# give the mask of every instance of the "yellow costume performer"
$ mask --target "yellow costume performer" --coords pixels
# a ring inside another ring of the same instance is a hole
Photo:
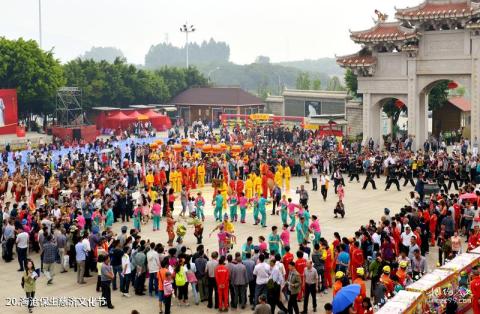
[[[248,178],[245,182],[245,196],[249,201],[253,196],[253,184],[254,186],[252,175],[250,174]]]
[[[200,188],[204,187],[205,183],[205,167],[203,163],[202,163],[198,165],[197,170],[198,187]]]
[[[287,164],[284,168],[283,173],[285,181],[285,187],[287,193],[290,189],[291,171],[290,167]]]
[[[275,184],[279,186],[282,190],[283,188],[283,167],[280,165],[278,165],[276,169],[276,171],[274,177]]]
[[[262,190],[262,180],[261,176],[255,176],[254,179],[254,192],[258,194],[259,195],[261,195],[263,191]]]

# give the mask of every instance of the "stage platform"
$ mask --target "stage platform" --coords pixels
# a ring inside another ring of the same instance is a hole
[[[25,137],[19,137],[15,134],[0,135],[0,151],[3,151],[8,143],[10,144],[11,150],[17,150],[26,149],[28,140],[30,140],[32,148],[36,148],[41,141],[45,144],[48,144],[52,142],[52,137],[51,135],[36,133],[38,132],[26,132]]]

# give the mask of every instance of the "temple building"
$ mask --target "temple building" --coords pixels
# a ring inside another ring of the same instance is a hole
[[[408,107],[408,135],[414,139],[414,147],[420,148],[428,137],[428,95],[434,86],[442,81],[454,82],[468,90],[470,99],[466,99],[471,105],[471,123],[465,129],[464,135],[480,138],[480,3],[472,0],[427,0],[417,6],[408,8],[396,9],[395,21],[387,21],[388,16],[376,11],[378,18],[374,26],[369,29],[361,31],[351,31],[350,36],[351,40],[360,45],[361,49],[355,54],[337,57],[337,63],[341,66],[352,70],[358,76],[358,93],[363,97],[363,141],[373,138],[379,144],[383,141],[380,130],[381,111],[384,103],[394,98]]]

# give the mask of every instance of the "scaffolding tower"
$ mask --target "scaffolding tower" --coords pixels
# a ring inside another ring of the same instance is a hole
[[[82,90],[77,87],[62,87],[57,90],[55,115],[56,121],[56,125],[61,126],[79,126],[85,124],[84,114],[82,104]]]

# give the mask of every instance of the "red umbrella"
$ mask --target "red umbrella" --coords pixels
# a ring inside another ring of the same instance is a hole
[[[474,193],[467,193],[460,195],[459,199],[461,200],[468,199],[476,199],[479,197]]]

